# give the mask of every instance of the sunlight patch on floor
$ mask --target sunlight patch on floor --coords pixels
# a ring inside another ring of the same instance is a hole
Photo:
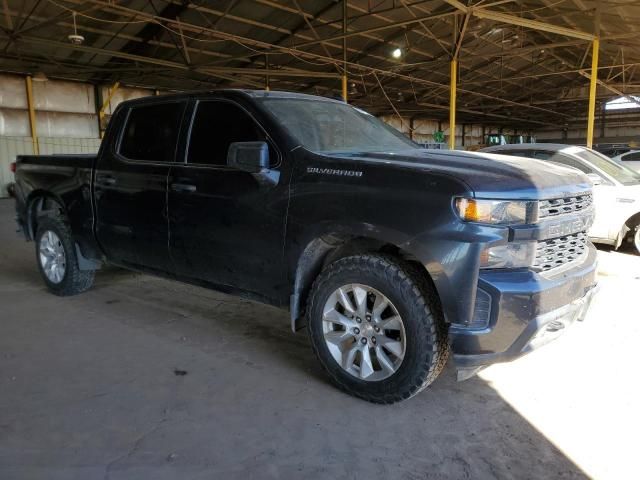
[[[600,251],[600,282],[602,289],[596,298],[585,322],[575,325],[553,343],[510,364],[496,365],[480,373],[480,377],[487,381],[506,401],[588,475],[598,479],[622,479],[637,478],[638,436],[640,429],[640,378],[638,371],[638,351],[640,343],[640,278],[640,256]]]

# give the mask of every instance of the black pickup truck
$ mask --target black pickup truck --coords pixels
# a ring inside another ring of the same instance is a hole
[[[426,151],[364,111],[335,100],[282,92],[229,90],[141,99],[122,103],[114,114],[97,155],[20,156],[16,166],[17,221],[28,240],[35,240],[37,262],[46,286],[57,295],[73,295],[91,288],[95,272],[104,262],[249,297],[290,310],[292,330],[307,328],[315,354],[334,382],[349,393],[373,402],[390,403],[413,396],[436,379],[451,352],[461,380],[488,364],[511,360],[556,337],[575,320],[582,320],[595,291],[596,252],[585,233],[594,218],[590,180],[573,170],[529,160],[467,152]]]

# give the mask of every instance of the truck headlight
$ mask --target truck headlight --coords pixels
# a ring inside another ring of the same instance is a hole
[[[523,268],[530,267],[534,261],[536,253],[536,242],[514,242],[503,245],[491,247],[484,250],[481,255],[480,264],[480,268]]]
[[[458,214],[462,220],[466,221],[473,222],[497,225],[518,225],[530,223],[534,223],[537,216],[537,202],[533,201],[518,201],[498,200],[457,198],[455,204]]]

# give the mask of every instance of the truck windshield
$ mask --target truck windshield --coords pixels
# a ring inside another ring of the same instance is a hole
[[[640,184],[640,174],[625,166],[620,164],[598,152],[581,148],[580,150],[575,152],[575,155],[589,162],[593,165],[612,177],[623,185],[633,185]]]
[[[266,98],[261,100],[266,109],[274,115],[281,125],[291,133],[300,144],[309,150],[319,153],[345,153],[393,151],[421,148],[417,144],[373,116],[361,110],[340,102],[287,98]]]

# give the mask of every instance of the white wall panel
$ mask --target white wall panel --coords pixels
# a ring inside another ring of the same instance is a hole
[[[37,130],[38,136],[47,137],[65,137],[80,138],[99,137],[97,117],[96,115],[69,113],[48,112],[38,111],[36,114]]]
[[[0,73],[0,108],[6,108],[27,109],[28,107],[26,91],[26,84],[23,76]]]
[[[28,115],[28,111],[24,110],[4,108],[0,108],[0,135],[11,136],[29,136],[31,133]]]
[[[33,82],[34,103],[36,111],[47,111],[95,114],[95,101],[93,85],[84,83],[76,82],[53,80],[49,80],[44,82]]]

